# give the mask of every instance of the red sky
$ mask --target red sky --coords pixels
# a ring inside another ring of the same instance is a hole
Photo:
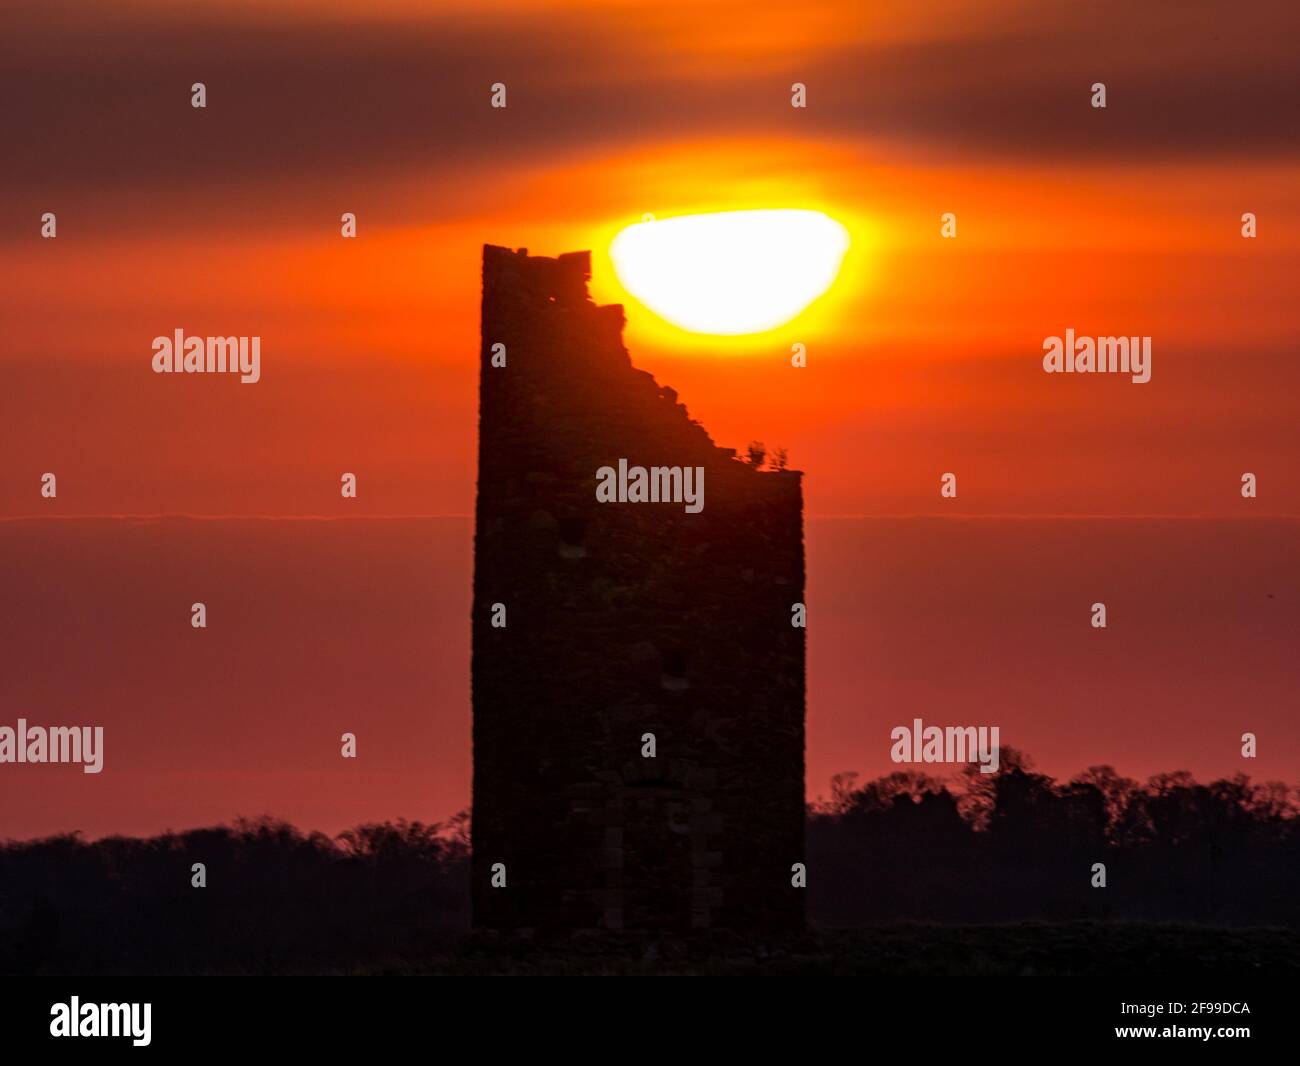
[[[1291,55],[1300,17],[1291,2],[997,3],[720,2],[334,3],[93,4],[60,0],[17,5],[0,40],[1,172],[0,518],[104,515],[467,516],[473,504],[479,252],[485,241],[551,254],[592,247],[597,299],[627,303],[632,359],[677,391],[720,444],[785,446],[806,477],[810,598],[809,790],[838,770],[886,771],[881,724],[998,710],[1012,742],[1060,774],[1103,760],[1138,775],[1169,769],[1296,778],[1297,538],[1300,501],[1296,279],[1300,258],[1299,92]],[[455,523],[116,524],[0,521],[5,649],[0,719],[111,721],[105,776],[0,766],[0,837],[73,828],[143,832],[266,811],[331,830],[367,817],[444,817],[467,792],[468,526]],[[619,289],[605,253],[611,235],[643,216],[735,207],[816,207],[848,225],[854,241],[841,281],[804,317],[740,344],[701,340],[666,327]],[[260,383],[152,374],[150,340],[174,330],[262,336]],[[1065,332],[1153,336],[1152,382],[1043,375],[1042,338]],[[1101,585],[1123,600],[1100,651],[1072,621]],[[240,595],[194,647],[186,613],[196,585]],[[330,743],[345,721],[363,722],[374,739],[343,785]],[[1241,712],[1273,729],[1255,768],[1232,755]],[[901,524],[882,516],[1024,516],[1012,521]],[[359,499],[338,498],[342,470],[359,474]],[[958,473],[959,499],[939,499],[941,472]],[[358,214],[359,239],[340,239],[341,212]],[[508,84],[508,109],[487,106],[494,81]],[[43,211],[57,212],[58,239],[39,238]],[[1241,472],[1259,476],[1259,498],[1240,498]],[[43,472],[58,473],[58,499],[39,498]],[[210,106],[190,108],[191,82],[205,81]],[[940,238],[941,213],[958,215],[958,239]],[[808,85],[808,108],[788,106],[793,81]],[[789,367],[791,343],[807,344],[808,368]],[[1106,110],[1088,106],[1093,81],[1108,86]],[[1240,237],[1245,211],[1258,215],[1259,237]]]
[[[0,686],[10,726],[21,713],[34,723],[104,725],[106,764],[98,776],[65,766],[5,766],[0,773],[0,835],[25,836],[64,831],[147,833],[269,813],[327,832],[385,817],[442,819],[467,804],[470,778],[469,633],[471,526],[469,519],[104,519],[0,521],[0,571],[7,594],[0,630],[8,664]],[[1105,762],[1132,776],[1185,768],[1203,779],[1245,771],[1260,779],[1296,782],[1296,649],[1300,624],[1296,520],[1178,519],[811,519],[807,525],[809,628],[808,791],[825,796],[837,772],[889,773],[889,731],[912,722],[998,724],[1002,742],[1032,753],[1039,768],[1063,778]],[[209,609],[209,629],[191,630],[187,606],[201,595]],[[1100,597],[1109,607],[1106,632],[1088,626],[1088,606]],[[339,759],[337,738],[347,730],[358,736],[358,760]],[[1240,734],[1250,730],[1261,739],[1254,764],[1240,759]]]

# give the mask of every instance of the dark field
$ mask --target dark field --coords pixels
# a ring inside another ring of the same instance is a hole
[[[416,975],[557,975],[910,976],[1057,976],[1253,978],[1300,974],[1300,932],[1288,929],[1217,929],[1183,925],[1077,922],[1062,924],[1029,923],[992,926],[893,925],[869,929],[816,931],[760,945],[721,935],[675,940],[620,939],[603,935],[575,939],[563,946],[481,935],[465,939],[454,952],[419,965],[403,965],[361,972]]]

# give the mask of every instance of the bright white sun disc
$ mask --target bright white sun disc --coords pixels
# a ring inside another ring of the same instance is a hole
[[[623,229],[611,242],[610,253],[616,274],[625,289],[656,314],[688,331],[722,335],[744,335],[774,328],[791,320],[831,287],[849,245],[848,231],[839,223],[818,211],[789,209],[740,211],[682,216],[639,223]]]

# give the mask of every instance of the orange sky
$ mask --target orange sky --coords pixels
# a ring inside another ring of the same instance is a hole
[[[0,362],[0,517],[121,514],[467,516],[473,505],[479,258],[485,241],[550,254],[592,248],[596,299],[626,302],[632,360],[671,386],[722,446],[783,445],[805,476],[807,515],[1063,515],[1300,516],[1296,276],[1300,265],[1300,94],[1292,54],[1300,19],[1291,0],[1218,4],[1188,0],[971,3],[624,0],[326,3],[254,0],[185,4],[51,0],[10,11],[0,46],[0,283],[5,294]],[[665,325],[621,291],[607,261],[608,239],[644,215],[739,207],[815,207],[848,225],[854,242],[838,285],[790,325],[737,343],[693,337]],[[151,338],[175,330],[263,338],[260,383],[152,374]],[[1042,339],[1065,332],[1153,336],[1152,383],[1044,375]],[[813,691],[840,698],[853,678],[823,657]],[[848,649],[871,635],[851,626],[825,638]],[[339,499],[339,472],[358,473],[359,499]],[[846,724],[853,712],[812,707],[813,722]],[[858,558],[841,579],[870,583],[871,561]],[[959,498],[939,499],[942,472],[959,474]],[[359,239],[339,237],[341,212],[358,214]],[[1241,472],[1258,474],[1259,499],[1240,498]],[[58,213],[58,239],[39,238],[43,211]],[[58,499],[39,498],[43,472],[58,472]],[[509,108],[489,108],[489,86],[507,83]],[[1092,82],[1108,84],[1107,109],[1088,106]],[[189,107],[191,82],[206,82],[208,108]],[[940,238],[941,213],[958,215],[958,239]],[[808,85],[808,108],[789,107],[792,82]],[[808,346],[808,368],[789,367],[793,342]],[[1258,215],[1259,237],[1240,237],[1244,211]]]
[[[725,346],[678,332],[628,299],[628,342],[637,362],[673,386],[722,444],[783,443],[808,477],[810,514],[932,512],[1237,514],[1240,471],[1260,475],[1259,512],[1298,514],[1293,291],[1297,262],[1295,92],[1281,35],[1296,21],[1292,4],[1238,4],[1230,24],[1196,3],[1071,12],[1032,4],[942,4],[921,19],[912,4],[844,5],[630,3],[381,4],[362,17],[343,4],[127,5],[111,13],[71,1],[23,9],[1,48],[17,104],[3,119],[18,149],[4,175],[0,267],[9,301],[3,354],[11,384],[0,513],[331,513],[338,468],[363,476],[355,511],[465,515],[471,506],[478,253],[485,240],[550,254],[592,246],[597,300],[624,300],[604,253],[610,236],[630,221],[713,207],[816,207],[849,225],[855,241],[841,282],[806,314],[773,333]],[[151,375],[149,341],[175,329],[263,336],[264,381],[251,389]],[[1151,334],[1155,369],[1151,385],[1046,377],[1039,367],[1042,339],[1070,327],[1082,334]],[[940,502],[935,478],[948,469],[967,475],[959,501]],[[53,468],[64,480],[57,502],[37,497],[38,475]],[[488,85],[506,81],[511,106],[490,110]],[[1094,79],[1109,82],[1108,109],[1087,106]],[[356,211],[361,237],[344,242],[336,219]],[[59,214],[58,240],[37,236],[43,210]],[[188,85],[208,83],[209,108],[189,108]],[[809,108],[788,107],[793,80],[809,85]],[[787,366],[793,341],[809,346],[807,370]],[[1261,236],[1244,241],[1238,216],[1257,213]],[[939,237],[942,212],[958,215],[958,239]]]

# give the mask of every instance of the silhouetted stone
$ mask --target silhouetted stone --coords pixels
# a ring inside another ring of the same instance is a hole
[[[804,629],[791,627],[791,605],[804,599],[801,473],[756,471],[713,443],[671,390],[633,367],[622,341],[623,308],[597,306],[588,298],[589,252],[548,259],[490,246],[484,249],[478,494],[476,512],[472,674],[474,718],[473,880],[476,923],[489,927],[666,929],[714,926],[759,930],[795,926],[803,921],[803,892],[791,886],[791,863],[804,861]],[[692,515],[679,503],[598,503],[595,472],[622,459],[645,466],[704,467],[704,509]],[[499,861],[508,867],[508,888],[490,888],[490,868]],[[491,628],[491,604],[507,604],[508,627]],[[657,759],[641,758],[642,734],[657,738]],[[507,367],[491,366],[492,345],[506,345]]]

